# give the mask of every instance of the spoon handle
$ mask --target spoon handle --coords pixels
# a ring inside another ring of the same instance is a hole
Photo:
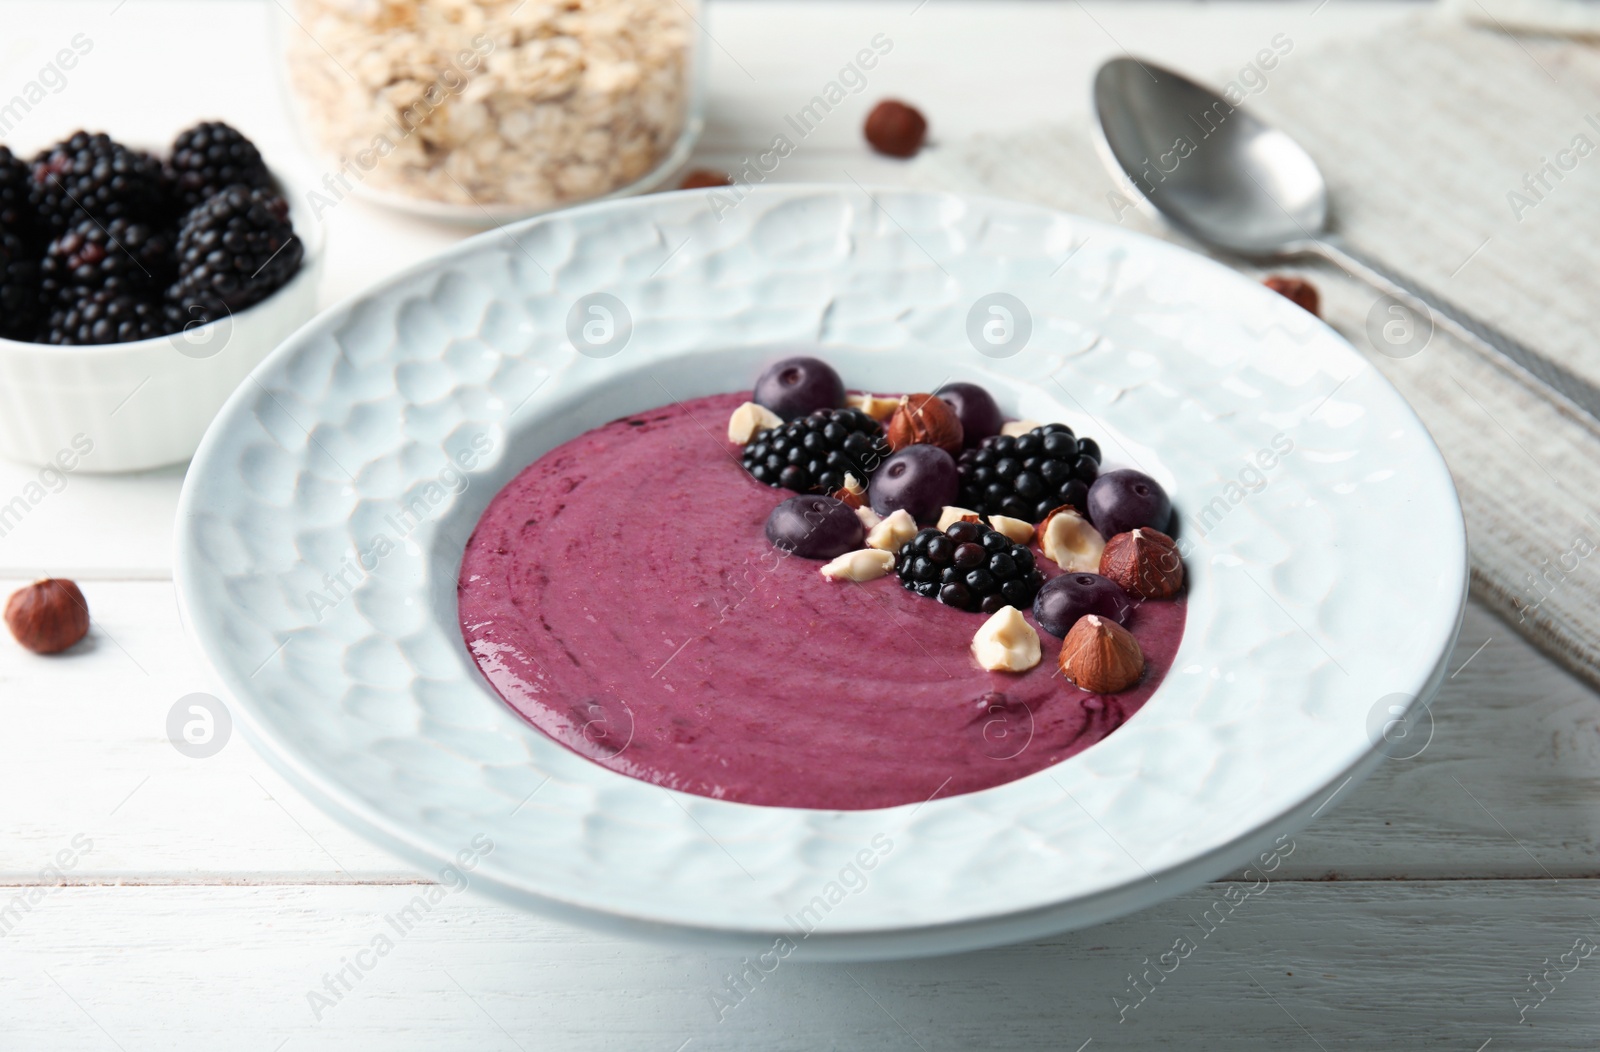
[[[1445,328],[1534,388],[1590,428],[1600,433],[1600,388],[1471,315],[1467,311],[1336,239],[1326,238],[1315,242],[1315,250],[1329,261],[1368,282],[1382,292],[1421,307],[1424,317],[1438,320]],[[1378,335],[1369,334],[1380,351],[1387,353],[1381,329]],[[1416,351],[1401,351],[1393,356],[1403,358]]]

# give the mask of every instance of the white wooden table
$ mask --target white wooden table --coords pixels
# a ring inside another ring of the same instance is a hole
[[[46,573],[79,579],[98,620],[93,637],[68,658],[38,659],[3,641],[0,662],[0,1049],[525,1049],[1106,1048],[1591,1050],[1600,1045],[1600,959],[1583,953],[1600,942],[1600,703],[1479,608],[1470,609],[1429,746],[1417,759],[1388,761],[1367,784],[1341,792],[1304,832],[1277,878],[1209,934],[1195,920],[1223,891],[1222,883],[1110,925],[1037,943],[946,959],[856,966],[791,965],[773,974],[721,1020],[710,999],[737,962],[595,937],[456,893],[332,1006],[315,1014],[308,999],[427,878],[347,832],[282,783],[241,739],[204,761],[184,757],[166,740],[166,714],[181,695],[213,689],[178,623],[170,580],[172,525],[181,469],[130,477],[73,477],[0,541],[0,591]],[[876,32],[896,42],[868,88],[784,162],[784,178],[896,182],[904,169],[861,148],[859,121],[874,98],[896,94],[924,107],[940,140],[1082,113],[1089,71],[1123,47],[1203,73],[1240,65],[1277,31],[1290,31],[1299,46],[1383,27],[1411,9],[1399,3],[926,3],[772,2],[714,4],[709,127],[696,163],[726,167],[770,142],[774,127]],[[77,32],[93,39],[91,55],[7,137],[28,150],[82,125],[158,142],[196,118],[222,116],[245,128],[277,163],[294,165],[299,149],[281,108],[262,3],[40,0],[0,3],[0,101]],[[329,213],[329,302],[452,242],[460,233],[348,203]],[[1151,965],[1182,936],[1198,947],[1165,979]],[[19,492],[35,473],[0,463],[0,500]]]

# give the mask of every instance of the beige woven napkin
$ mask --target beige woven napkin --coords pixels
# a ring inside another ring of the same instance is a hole
[[[1318,160],[1331,184],[1336,225],[1357,246],[1599,384],[1600,369],[1600,50],[1570,41],[1513,37],[1429,12],[1371,38],[1318,49],[1292,49],[1243,104],[1297,136]],[[1448,460],[1465,507],[1475,595],[1562,663],[1600,687],[1600,438],[1441,330],[1420,353],[1400,361],[1377,352],[1365,331],[1378,293],[1329,266],[1298,263],[1273,270],[1302,273],[1321,289],[1324,317],[1368,355],[1420,413]],[[1156,234],[1156,226],[1118,203],[1114,184],[1094,153],[1088,127],[1080,124],[944,145],[920,158],[913,174],[919,184],[1030,200]],[[1212,81],[1218,88],[1238,74],[1232,71]]]

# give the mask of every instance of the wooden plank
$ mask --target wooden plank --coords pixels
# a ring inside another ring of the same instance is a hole
[[[1600,1021],[1600,882],[1264,883],[1252,894],[1220,884],[1099,928],[1003,949],[920,961],[840,965],[807,964],[801,958],[710,956],[596,936],[443,890],[437,906],[399,918],[418,888],[67,888],[52,890],[0,940],[0,1044],[15,1049],[347,1049],[718,1049],[1118,1049],[1223,1048],[1243,1052],[1350,1048],[1472,1050],[1592,1050]],[[730,989],[729,977],[750,967],[746,990]]]
[[[287,881],[405,879],[412,871],[349,832],[286,786],[239,737],[210,759],[194,760],[179,754],[166,737],[166,715],[178,699],[194,691],[216,692],[182,634],[169,584],[161,582],[91,582],[84,586],[98,625],[88,645],[64,658],[37,658],[8,643],[0,647],[0,700],[9,726],[0,747],[0,881],[27,881],[74,834],[86,834],[96,845],[74,878],[97,880]],[[1600,710],[1594,695],[1481,610],[1472,607],[1452,668],[1466,664],[1436,702],[1436,735],[1420,757],[1386,761],[1366,784],[1343,791],[1303,835],[1284,875],[1296,878],[1595,875],[1600,818],[1592,804],[1600,787]]]

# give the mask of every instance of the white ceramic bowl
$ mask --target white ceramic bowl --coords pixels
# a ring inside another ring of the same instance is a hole
[[[125,473],[188,460],[223,402],[274,347],[314,315],[322,257],[322,230],[290,188],[286,193],[295,230],[304,247],[304,262],[294,278],[266,300],[228,318],[165,337],[129,343],[88,346],[58,346],[0,340],[0,457],[41,465],[51,462],[63,453],[91,448],[76,471]]]
[[[1424,426],[1384,378],[1332,329],[1260,285],[1186,250],[1102,224],[1017,203],[917,192],[775,185],[717,211],[704,191],[586,206],[481,236],[318,318],[276,351],[224,408],[189,469],[180,505],[176,580],[186,623],[234,699],[234,717],[287,778],[341,819],[431,872],[469,857],[474,887],[526,908],[634,935],[762,953],[787,937],[808,957],[877,957],[958,950],[1093,924],[1160,899],[1284,850],[1283,839],[1378,759],[1389,728],[1438,689],[1466,596],[1465,535],[1451,479]],[[1183,519],[1190,592],[1187,629],[1169,675],[1137,715],[1103,741],[1057,766],[988,790],[899,807],[847,812],[752,806],[669,791],[597,766],[522,722],[485,682],[460,638],[455,579],[467,536],[497,489],[546,450],[602,422],[682,398],[746,388],[777,346],[815,348],[860,389],[928,390],[949,379],[982,382],[1015,415],[1067,422],[1100,440],[1109,460],[1134,461],[1168,486]]]

